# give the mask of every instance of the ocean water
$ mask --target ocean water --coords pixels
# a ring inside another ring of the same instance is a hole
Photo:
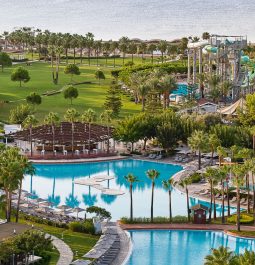
[[[0,32],[4,30],[10,30],[18,26],[33,26],[36,28],[48,29],[54,31],[58,31],[84,34],[87,32],[93,32],[98,39],[117,39],[122,36],[135,37],[146,39],[161,38],[169,40],[183,36],[200,35],[205,31],[212,33],[223,34],[235,34],[248,35],[248,40],[255,41],[255,0],[146,0],[45,0],[41,1],[35,0],[0,0]]]

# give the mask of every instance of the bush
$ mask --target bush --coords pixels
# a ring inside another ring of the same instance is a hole
[[[91,235],[95,234],[95,229],[92,221],[85,220],[87,221],[83,222],[73,222],[69,224],[69,229],[74,232],[80,232],[82,233],[93,234]]]
[[[143,154],[139,151],[135,151],[137,150],[133,151],[130,153],[136,155],[140,155]]]
[[[133,156],[131,154],[127,153],[121,153],[118,155],[123,156]]]
[[[132,221],[127,217],[122,217],[121,220],[122,223],[125,224],[144,224],[151,223],[151,219],[150,218],[142,217],[137,218],[133,218],[133,221]],[[172,218],[172,223],[188,223],[188,219],[186,216],[182,216],[178,215]],[[170,219],[166,217],[154,217],[153,219],[153,223],[159,224],[164,223],[170,223]]]
[[[200,182],[202,178],[200,174],[198,173],[196,173],[190,176],[192,183],[196,183]]]
[[[241,214],[240,219],[240,223],[243,224],[249,224],[253,223],[254,220],[252,216],[245,214]],[[236,214],[234,215],[230,216],[232,217],[227,218],[227,221],[230,223],[236,223],[237,221],[237,216]]]

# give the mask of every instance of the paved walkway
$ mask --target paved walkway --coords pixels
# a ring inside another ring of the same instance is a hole
[[[60,255],[59,259],[57,263],[57,265],[68,265],[72,262],[73,258],[73,253],[69,246],[63,241],[60,239],[54,236],[50,235],[47,236],[49,236],[53,239],[52,243],[54,246],[58,251]]]

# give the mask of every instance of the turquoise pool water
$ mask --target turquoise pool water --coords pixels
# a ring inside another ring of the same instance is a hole
[[[172,94],[176,95],[180,95],[185,96],[188,94],[187,89],[187,85],[185,84],[181,84],[182,83],[178,84],[178,85],[177,89],[172,92]]]
[[[216,248],[222,245],[228,247],[237,253],[242,253],[246,249],[255,251],[255,240],[252,240],[236,238],[224,235],[222,232],[206,231],[174,230],[170,231],[162,230],[148,230],[144,231],[129,231],[133,242],[133,250],[127,265],[136,265],[140,264],[147,265],[203,265],[204,257],[210,253],[211,248]]]
[[[157,169],[160,173],[160,178],[156,181],[154,205],[154,216],[168,216],[168,193],[162,187],[162,180],[167,179],[178,171],[182,170],[182,166],[128,159],[124,160],[105,162],[74,164],[55,164],[43,165],[39,164],[35,165],[36,169],[36,176],[26,176],[23,184],[23,188],[42,198],[45,198],[53,202],[55,206],[62,204],[66,204],[72,207],[80,207],[85,208],[92,205],[95,205],[103,207],[110,211],[114,220],[124,216],[129,216],[130,197],[129,194],[129,186],[123,177],[129,173],[132,173],[138,177],[140,181],[134,184],[134,192],[133,196],[134,206],[134,216],[139,217],[150,217],[151,182],[144,173],[150,169]],[[114,196],[104,195],[98,190],[92,187],[78,185],[74,184],[74,180],[85,177],[89,178],[98,175],[105,175],[114,176],[115,178],[109,181],[102,182],[102,186],[123,190],[126,194],[119,196]],[[172,194],[173,206],[173,215],[186,215],[186,204],[185,195],[178,191],[174,190]],[[191,206],[200,201],[194,199],[190,199]],[[222,207],[217,207],[219,215]],[[79,215],[83,216],[84,212]]]

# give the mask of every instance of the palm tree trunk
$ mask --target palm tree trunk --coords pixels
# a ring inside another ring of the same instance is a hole
[[[216,205],[215,198],[215,194],[213,194],[213,204],[214,212],[213,210],[214,214],[214,218],[213,216],[214,220],[216,220]]]
[[[199,149],[198,154],[198,168],[200,171],[201,167],[201,152]]]
[[[224,190],[224,183],[225,182],[221,181],[222,189],[222,224],[226,223],[225,222],[225,218],[224,214],[225,210],[225,206],[224,195],[225,197]]]
[[[17,202],[16,217],[16,223],[18,223],[19,217],[19,211],[20,203],[21,195],[22,183],[22,179],[21,179],[19,187],[18,202]]]
[[[230,215],[230,205],[229,192],[229,188],[228,181],[226,182],[226,186],[227,200],[227,206],[228,210],[227,208],[227,214],[229,218]]]
[[[254,224],[255,226],[255,185],[254,187],[255,184],[254,175],[252,171],[252,180],[253,194],[253,212]]]
[[[82,64],[83,61],[82,54],[83,49],[81,47],[80,52],[80,63]]]
[[[116,65],[115,62],[116,58],[115,57],[115,50],[114,53],[114,69]]]
[[[74,65],[76,62],[76,52],[75,47],[73,52],[74,58]]]
[[[237,188],[237,230],[240,231],[240,190],[238,185]]]
[[[188,218],[188,222],[190,222],[190,214],[189,199],[189,195],[187,185],[186,187],[186,196],[187,208]]]
[[[247,213],[250,213],[250,191],[249,178],[249,174],[246,174],[246,180],[247,194],[247,203],[248,201],[247,206]]]
[[[151,223],[153,223],[153,211],[154,197],[154,185],[155,185],[153,180],[152,185],[152,189],[151,204]]]
[[[110,134],[110,129],[108,124],[107,131],[108,129],[107,143],[107,154],[109,154],[109,142],[110,138],[109,140]]]
[[[74,154],[74,124],[72,121],[72,144],[71,142],[72,148],[72,157]]]
[[[213,193],[212,180],[210,180],[210,194],[211,192],[210,198],[210,202],[209,217],[209,224],[211,221],[212,210],[213,198]]]
[[[65,51],[66,63],[67,65],[68,63],[68,49],[66,47]]]
[[[145,108],[145,99],[143,95],[141,101],[142,99],[142,112],[144,112]]]
[[[52,145],[53,151],[53,157],[55,155],[55,151],[54,153],[55,149],[54,147],[55,143],[55,129],[53,124],[52,127],[52,138],[53,136],[52,141],[52,143],[53,147]]]
[[[130,220],[133,221],[133,205],[132,190],[132,182],[130,185]]]
[[[154,56],[152,51],[152,57],[151,55],[152,59],[152,65],[154,62]]]
[[[89,122],[89,149],[88,153],[90,156],[91,142],[91,125]]]
[[[30,149],[31,156],[31,158],[33,154],[32,147],[32,126],[30,126],[30,145],[31,151]]]
[[[171,194],[171,190],[169,190],[169,213],[170,223],[172,223],[172,209]]]
[[[91,49],[89,47],[88,51],[88,55],[89,67],[90,65],[90,57]]]

